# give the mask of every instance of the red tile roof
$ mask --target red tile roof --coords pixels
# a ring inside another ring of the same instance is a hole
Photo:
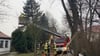
[[[0,39],[9,39],[10,37],[5,34],[4,33],[0,31]]]

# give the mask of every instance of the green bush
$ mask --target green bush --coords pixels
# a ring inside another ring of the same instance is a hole
[[[21,52],[27,52],[27,42],[25,37],[23,37],[23,32],[19,29],[18,29],[14,31],[12,35],[12,47],[15,48],[16,51]]]

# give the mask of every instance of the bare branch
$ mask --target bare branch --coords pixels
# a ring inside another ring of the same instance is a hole
[[[65,12],[66,12],[66,16],[70,27],[72,30],[72,22],[71,17],[68,12],[64,2],[64,0],[61,0],[62,4],[63,7]]]

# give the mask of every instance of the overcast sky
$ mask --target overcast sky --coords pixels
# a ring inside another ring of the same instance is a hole
[[[18,26],[18,18],[20,14],[23,10],[22,6],[25,5],[22,3],[26,0],[0,0],[0,2],[2,1],[4,2],[0,3],[0,27],[0,31],[3,32],[9,36],[11,36],[11,34]]]
[[[68,31],[69,33],[69,29],[65,28],[69,26],[66,24],[66,20],[64,19],[65,15],[64,17],[65,13],[61,3],[61,0],[39,0],[41,1],[40,4],[40,8],[45,14],[46,12],[46,15],[50,18],[48,20],[50,21],[48,22],[52,24],[53,20],[52,22],[53,19],[55,23],[57,28],[58,32],[62,33],[64,31]]]
[[[0,31],[5,32],[3,33],[7,33],[7,35],[11,36],[11,34],[18,26],[18,18],[21,13],[23,10],[24,2],[27,0],[3,0],[4,1],[0,6],[0,14],[4,14],[2,15],[0,15]],[[37,1],[41,1],[39,2],[40,6],[40,9],[45,13],[46,13],[47,16],[48,14],[49,19],[48,18],[49,22],[52,22],[50,20],[52,20],[53,19],[55,23],[58,30],[58,32],[66,31],[64,30],[66,29],[65,26],[66,28],[65,22],[66,24],[64,17],[64,11],[60,0],[35,0]],[[0,0],[1,2],[2,0]]]

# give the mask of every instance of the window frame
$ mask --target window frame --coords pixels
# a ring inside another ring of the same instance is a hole
[[[0,40],[0,48],[3,48],[4,42],[3,40]]]
[[[8,43],[10,42],[6,40],[5,43],[5,48],[8,48]]]

